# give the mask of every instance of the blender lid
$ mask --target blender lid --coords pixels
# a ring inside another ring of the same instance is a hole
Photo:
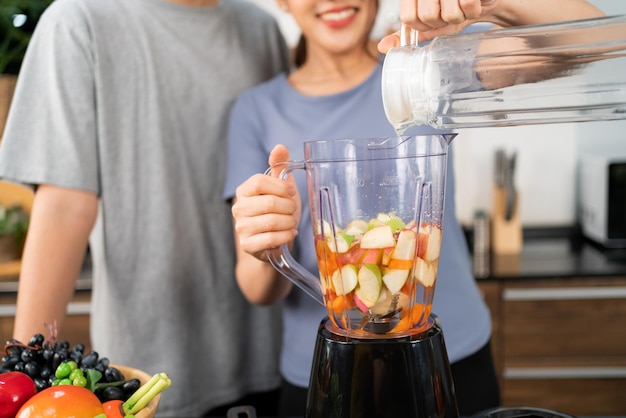
[[[499,408],[496,408],[483,411],[473,416],[472,418],[576,418],[575,416],[558,411],[541,408],[531,407],[503,407]]]

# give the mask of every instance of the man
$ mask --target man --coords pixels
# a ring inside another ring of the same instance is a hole
[[[226,149],[226,123],[231,104],[240,92],[287,68],[288,53],[275,21],[255,6],[236,0],[56,0],[44,13],[33,36],[23,64],[0,151],[0,177],[37,187],[20,279],[14,337],[25,342],[36,333],[48,334],[45,324],[62,323],[89,242],[93,263],[91,342],[95,351],[113,361],[152,373],[167,372],[173,385],[162,395],[159,411],[161,416],[194,417],[226,403],[238,404],[246,394],[274,390],[280,382],[276,364],[279,347],[279,319],[274,308],[250,306],[240,293],[234,279],[235,258],[230,206],[221,199]]]

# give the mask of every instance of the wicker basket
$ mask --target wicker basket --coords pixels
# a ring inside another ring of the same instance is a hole
[[[109,367],[114,367],[120,371],[128,381],[128,379],[136,378],[140,381],[142,385],[146,383],[152,376],[141,370],[125,366],[117,365],[112,365]],[[161,395],[159,394],[153,399],[141,410],[134,416],[137,418],[154,418],[157,410]]]

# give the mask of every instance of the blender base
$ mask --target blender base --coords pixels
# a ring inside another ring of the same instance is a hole
[[[323,320],[318,330],[307,400],[305,417],[311,418],[356,417],[364,418],[391,417],[459,417],[455,393],[442,331],[437,318],[433,316],[433,326],[429,329],[411,336],[391,339],[358,339],[337,335],[328,330],[326,325],[328,318]]]

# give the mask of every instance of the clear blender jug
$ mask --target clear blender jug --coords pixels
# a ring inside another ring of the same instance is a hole
[[[304,146],[305,161],[290,162],[280,175],[283,179],[296,170],[305,170],[319,273],[318,278],[296,262],[285,245],[268,252],[269,259],[276,269],[328,309],[328,326],[333,333],[355,338],[385,338],[406,336],[432,326],[431,312],[441,244],[448,145],[455,135],[424,135],[385,138],[318,141],[306,142]]]

